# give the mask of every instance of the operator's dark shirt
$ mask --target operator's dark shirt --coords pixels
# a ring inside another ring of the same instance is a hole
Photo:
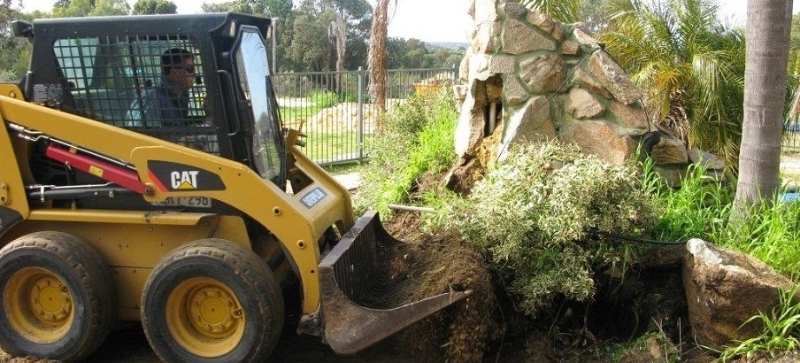
[[[162,76],[158,85],[147,89],[142,94],[141,99],[137,99],[132,102],[128,113],[126,116],[125,126],[129,127],[134,126],[184,126],[188,116],[189,97],[188,92],[184,92],[179,98],[174,91],[178,85]]]

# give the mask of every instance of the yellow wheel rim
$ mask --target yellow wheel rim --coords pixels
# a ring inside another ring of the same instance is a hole
[[[52,343],[64,337],[72,324],[74,317],[73,298],[69,289],[62,279],[50,270],[38,267],[26,267],[18,271],[11,276],[3,293],[3,303],[6,315],[12,328],[19,334],[30,341],[40,344]]]
[[[169,295],[166,307],[166,318],[168,327],[175,340],[182,348],[195,355],[209,358],[223,355],[234,349],[239,343],[244,335],[245,321],[244,313],[238,300],[233,292],[224,284],[217,280],[203,277],[198,277],[181,282]]]

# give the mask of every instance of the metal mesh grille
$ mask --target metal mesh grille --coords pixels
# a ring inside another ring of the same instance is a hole
[[[67,111],[112,125],[129,129],[210,153],[218,153],[217,133],[210,109],[206,106],[207,91],[203,81],[203,59],[189,37],[181,34],[153,34],[142,36],[71,37],[57,39],[52,47],[65,83],[66,94],[63,107]],[[165,52],[176,49],[190,53],[194,68],[181,64],[165,64],[170,71],[166,71],[163,64]],[[178,95],[176,84],[165,74],[177,68],[183,69],[185,77],[192,77],[191,87]]]

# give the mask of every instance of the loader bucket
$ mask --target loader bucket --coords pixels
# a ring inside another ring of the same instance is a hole
[[[414,302],[402,304],[405,296],[402,292],[411,281],[404,279],[395,280],[381,273],[381,265],[384,251],[393,244],[402,243],[388,234],[381,224],[377,212],[370,211],[356,221],[354,227],[343,236],[339,242],[321,262],[319,266],[322,294],[323,339],[337,354],[353,354],[374,344],[408,326],[468,296],[472,290],[449,292]]]

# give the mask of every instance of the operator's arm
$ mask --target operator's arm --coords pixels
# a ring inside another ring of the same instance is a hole
[[[135,99],[131,104],[129,110],[126,114],[125,127],[159,126],[161,125],[160,102],[157,90],[158,89],[150,88],[143,93],[140,98]]]

